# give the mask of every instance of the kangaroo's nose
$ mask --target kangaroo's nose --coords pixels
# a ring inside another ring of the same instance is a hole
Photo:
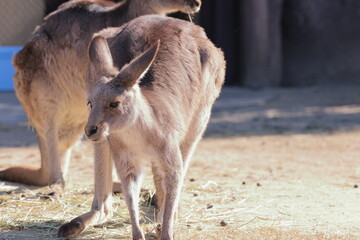
[[[89,137],[92,135],[96,134],[98,130],[98,127],[96,126],[88,126],[90,127],[86,127],[85,132],[85,134]]]

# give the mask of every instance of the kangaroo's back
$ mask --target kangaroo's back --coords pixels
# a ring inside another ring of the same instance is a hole
[[[144,95],[150,103],[154,106],[160,103],[166,103],[168,107],[179,114],[185,110],[189,114],[194,113],[199,105],[207,104],[211,105],[218,96],[224,81],[225,69],[225,62],[223,54],[221,50],[215,47],[213,43],[208,39],[202,28],[191,23],[176,19],[160,16],[153,15],[140,17],[134,20],[117,30],[112,29],[103,31],[98,34],[107,36],[114,63],[119,69],[150,46],[155,42],[160,39],[161,43],[157,57],[147,73],[140,82],[140,86]]]

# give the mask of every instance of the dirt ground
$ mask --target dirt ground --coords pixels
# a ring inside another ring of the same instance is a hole
[[[225,88],[221,97],[216,103],[208,129],[195,154],[187,176],[182,196],[182,211],[176,225],[176,239],[360,239],[360,187],[360,127],[360,86],[322,86],[309,88],[254,90],[235,88]],[[59,225],[89,210],[93,192],[92,148],[90,142],[82,141],[75,148],[65,191],[61,199],[48,198],[41,195],[48,188],[36,188],[4,182],[0,182],[0,239],[54,239]],[[34,133],[30,129],[22,112],[12,93],[0,93],[0,169],[17,164],[39,164],[39,154]],[[131,226],[122,194],[114,196],[115,213],[111,222],[92,228],[80,235],[77,239],[130,239]],[[142,227],[150,240],[154,229],[153,215],[154,209],[142,203]],[[150,170],[148,171],[143,186],[153,192]]]

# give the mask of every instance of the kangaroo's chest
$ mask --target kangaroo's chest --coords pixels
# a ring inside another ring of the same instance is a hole
[[[135,158],[139,160],[151,160],[157,155],[154,149],[154,145],[146,139],[144,135],[137,131],[132,130],[124,130],[115,134],[111,134],[108,138],[109,138],[110,147],[113,154],[115,158],[118,158],[125,155],[129,157]]]

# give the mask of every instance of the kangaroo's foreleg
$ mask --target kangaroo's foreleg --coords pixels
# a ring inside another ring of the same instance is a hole
[[[78,217],[74,219],[68,223],[60,227],[58,233],[58,237],[68,237],[79,234],[88,228],[94,225],[103,223],[110,219],[112,215],[112,159],[110,155],[109,147],[107,142],[104,142],[95,144],[95,186],[94,199],[92,204],[91,211]]]
[[[139,198],[143,176],[142,171],[140,164],[136,160],[138,159],[132,159],[132,155],[125,152],[118,152],[114,154],[114,161],[119,175],[121,180],[123,192],[125,196],[125,198],[130,215],[132,227],[132,232],[133,240],[146,240],[141,230],[139,223]]]
[[[176,211],[178,207],[179,203],[180,194],[183,182],[183,162],[181,153],[179,147],[172,147],[170,150],[166,150],[161,162],[164,173],[164,179],[163,183],[165,191],[164,204],[163,215],[162,228],[160,238],[162,240],[173,240],[173,231],[174,219]]]

